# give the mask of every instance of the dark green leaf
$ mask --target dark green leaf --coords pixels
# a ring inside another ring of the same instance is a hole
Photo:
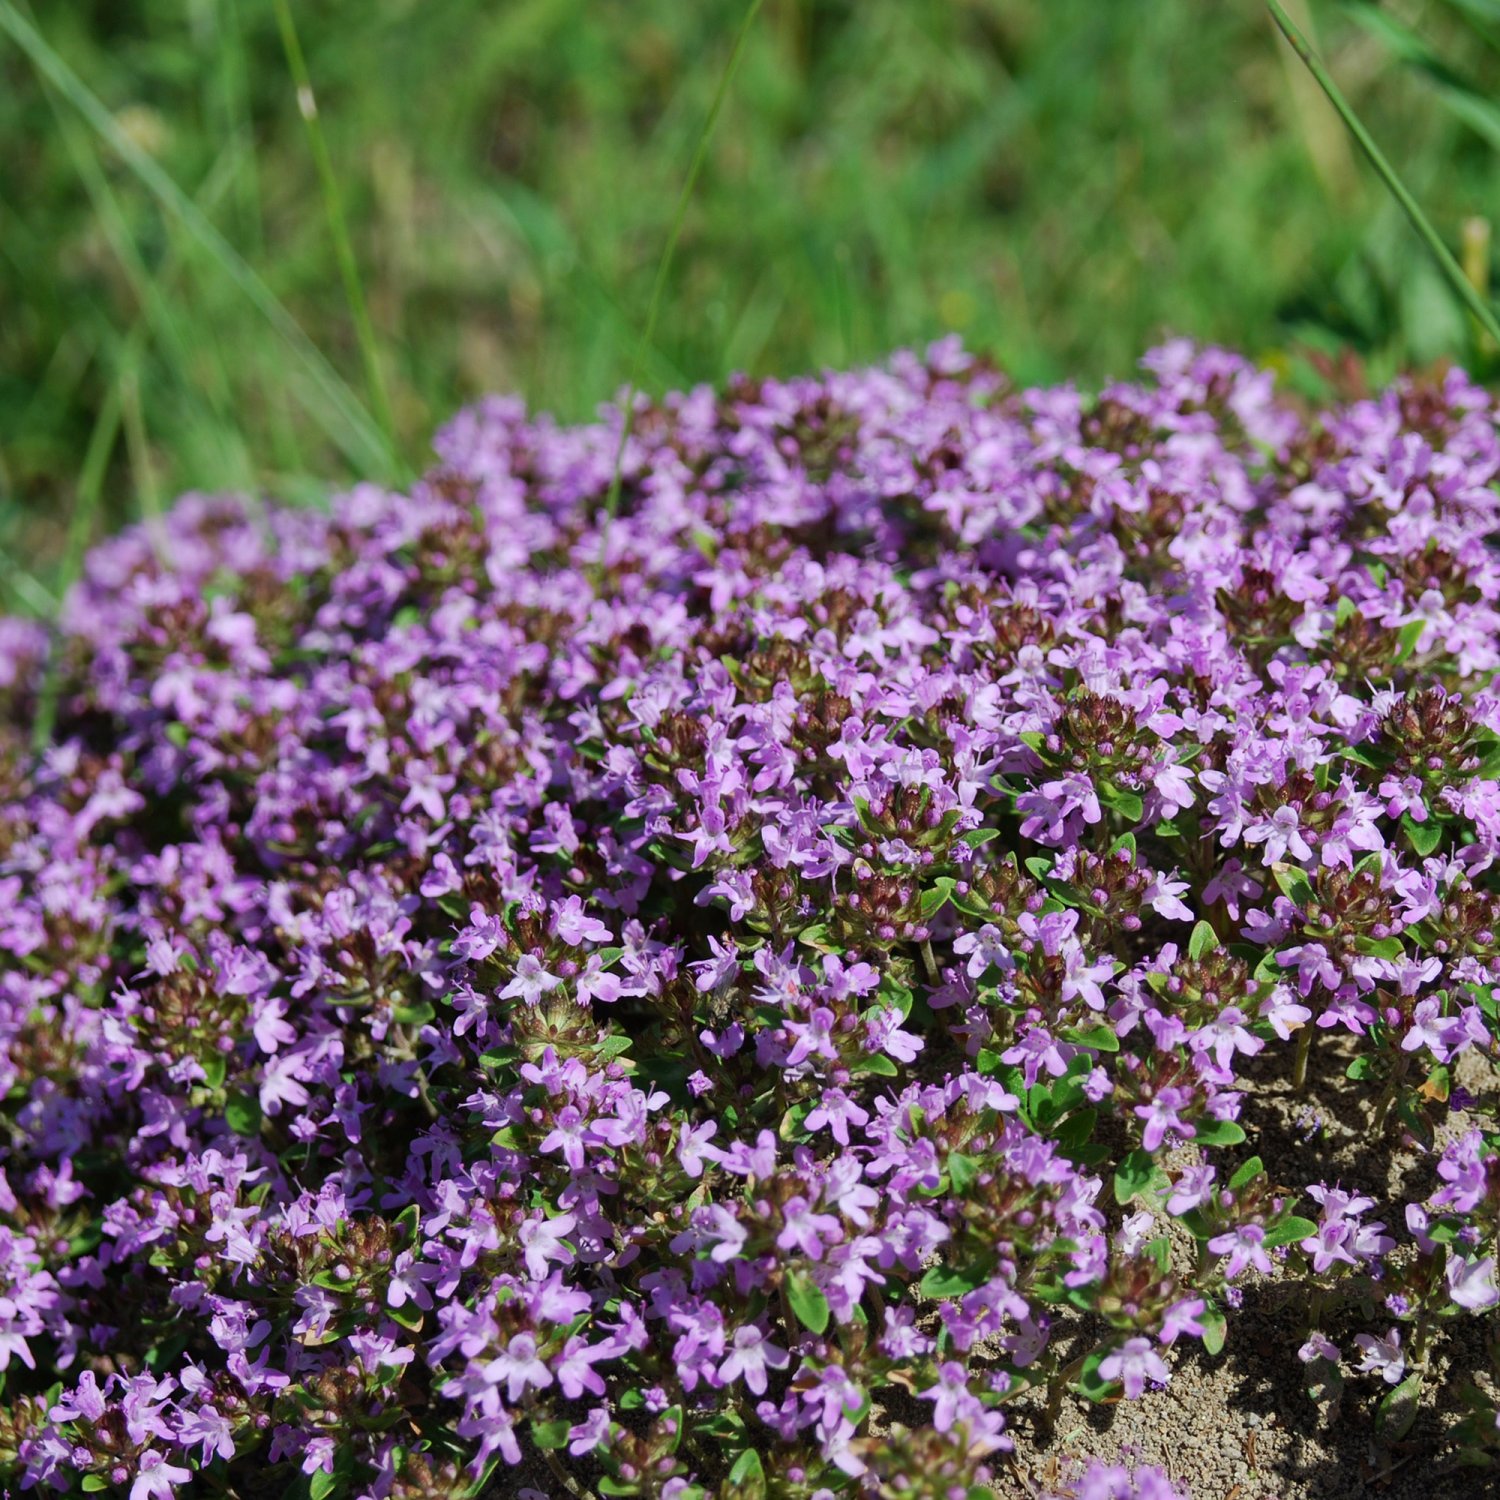
[[[240,1135],[251,1137],[258,1135],[261,1127],[262,1113],[257,1094],[237,1093],[230,1096],[225,1106],[225,1119],[231,1130]]]
[[[789,1303],[798,1319],[813,1333],[820,1334],[826,1331],[830,1318],[830,1309],[826,1296],[807,1271],[799,1267],[786,1272],[785,1283]]]

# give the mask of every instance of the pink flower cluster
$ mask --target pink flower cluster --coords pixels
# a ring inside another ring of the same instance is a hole
[[[1276,399],[1268,376],[1225,352],[1167,345],[1133,385],[1023,391],[949,342],[875,370],[691,392],[640,408],[608,515],[620,413],[568,430],[495,399],[440,435],[440,466],[404,495],[361,487],[318,514],[197,496],[93,552],[58,632],[0,621],[0,1486],[164,1498],[184,1486],[411,1500],[526,1484],[650,1500],[945,1500],[976,1494],[1022,1440],[1008,1409],[1044,1414],[1065,1395],[1147,1401],[1188,1363],[1219,1358],[1254,1281],[1297,1287],[1308,1325],[1282,1356],[1317,1398],[1403,1437],[1456,1324],[1497,1307],[1500,765],[1500,442],[1490,398],[1456,373],[1315,413]],[[1257,1146],[1291,1089],[1303,1112],[1355,1111],[1368,1155],[1333,1182]],[[1478,1464],[1500,1455],[1492,1386],[1475,1380],[1439,1435]],[[1071,1485],[1078,1497],[1178,1496],[1167,1475],[1092,1464]],[[54,693],[56,738],[33,755],[30,728]]]

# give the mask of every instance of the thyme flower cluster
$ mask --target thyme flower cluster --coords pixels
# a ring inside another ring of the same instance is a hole
[[[1500,941],[1500,609],[1495,408],[1457,372],[1312,414],[1277,400],[1269,376],[1225,352],[1168,344],[1129,386],[1023,390],[949,342],[870,371],[697,390],[639,409],[609,516],[620,412],[572,430],[491,399],[440,435],[440,466],[404,495],[360,487],[323,515],[200,496],[93,551],[54,645],[39,626],[0,621],[0,1482],[11,1492],[419,1497],[580,1492],[661,1500],[964,1500],[1040,1439],[1065,1394],[1140,1401],[1234,1339],[1249,1287],[1294,1293],[1307,1327],[1278,1357],[1314,1398],[1399,1439],[1432,1396],[1454,1331],[1495,1309],[1500,1177],[1494,1074]],[[1371,1171],[1350,1182],[1299,1176],[1259,1141],[1284,1099],[1358,1112]],[[1479,1464],[1500,1454],[1493,1384],[1477,1369],[1441,1437]],[[1181,1496],[1168,1476],[1092,1463],[1064,1483],[1084,1500]],[[57,734],[34,756],[29,730],[55,691]]]

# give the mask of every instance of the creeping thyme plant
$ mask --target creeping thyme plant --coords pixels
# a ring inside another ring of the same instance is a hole
[[[1495,408],[1458,373],[1315,413],[1278,401],[1268,376],[1226,353],[1172,344],[1147,358],[1141,384],[1023,391],[947,342],[874,371],[700,390],[641,407],[608,518],[619,415],[567,430],[497,399],[463,414],[439,438],[440,466],[406,495],[357,488],[324,515],[200,497],[94,551],[55,638],[26,622],[0,624],[0,1013],[5,1088],[0,1163],[0,1482],[10,1493],[637,1496],[650,1500],[963,1500],[1018,1472],[1069,1394],[1139,1401],[1231,1343],[1255,1299],[1297,1309],[1301,1325],[1276,1353],[1308,1399],[1398,1441],[1425,1410],[1445,1453],[1481,1465],[1500,1455],[1483,1323],[1494,1319],[1500,1170],[1494,1070],[1500,949],[1500,509]],[[1354,1110],[1360,1170],[1324,1180],[1278,1150],[1288,1114]],[[1072,1472],[1068,1495],[1176,1497],[1174,1478],[1095,1462]],[[57,730],[38,754],[30,730],[53,693]]]

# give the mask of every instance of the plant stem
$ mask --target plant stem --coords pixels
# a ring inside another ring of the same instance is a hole
[[[1383,182],[1438,263],[1449,284],[1491,338],[1500,343],[1500,322],[1486,300],[1478,293],[1421,208],[1375,142],[1301,32],[1287,14],[1279,0],[1266,0],[1271,16],[1290,45],[1313,76]]]
[[[1304,1024],[1298,1038],[1293,1070],[1292,1083],[1294,1091],[1300,1093],[1304,1091],[1307,1083],[1309,1057],[1315,1028],[1310,1024]]]
[[[930,939],[923,939],[920,945],[920,951],[924,966],[930,982],[934,985],[939,984],[940,976],[931,944]]]

